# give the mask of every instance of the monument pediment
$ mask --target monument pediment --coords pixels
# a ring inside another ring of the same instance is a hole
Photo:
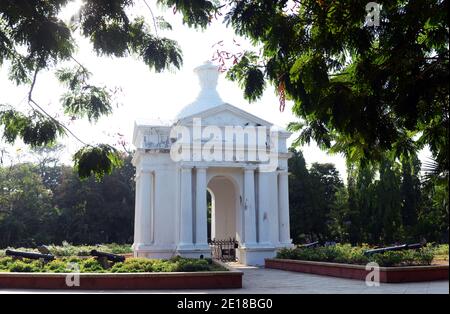
[[[269,122],[251,114],[241,109],[226,103],[222,104],[222,105],[191,115],[179,120],[177,124],[186,125],[193,125],[193,118],[200,118],[202,126],[210,125],[219,126],[243,126],[241,127],[250,126],[260,126],[271,127],[273,124]]]

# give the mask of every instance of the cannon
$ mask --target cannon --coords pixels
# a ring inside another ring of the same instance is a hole
[[[89,253],[93,256],[110,261],[115,263],[119,262],[123,262],[125,261],[125,257],[120,255],[109,253],[102,252],[95,250],[93,250]]]
[[[8,256],[20,258],[26,258],[30,259],[39,260],[41,259],[45,261],[51,261],[55,259],[54,255],[48,254],[43,254],[39,253],[27,252],[15,251],[7,249],[5,252],[6,256]]]
[[[309,244],[300,245],[299,248],[312,248],[320,246],[320,242],[318,241],[314,241],[316,242],[307,243]]]
[[[395,246],[380,248],[368,250],[364,252],[364,255],[368,256],[379,253],[383,253],[389,251],[397,251],[413,249],[419,249],[423,247],[425,245],[421,243],[416,243],[414,244],[406,244]]]

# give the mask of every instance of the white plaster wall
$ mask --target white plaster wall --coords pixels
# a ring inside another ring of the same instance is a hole
[[[176,166],[171,169],[165,168],[157,169],[155,172],[155,213],[154,211],[155,244],[163,247],[176,245],[176,221],[177,199],[176,195],[178,190],[176,184],[178,179]]]
[[[136,199],[136,221],[137,227],[135,231],[138,235],[144,231],[139,229],[144,226],[139,223],[140,217],[144,211],[151,211],[150,216],[150,223],[148,227],[151,237],[151,242],[146,244],[145,250],[152,250],[153,253],[143,253],[143,256],[154,257],[169,257],[175,252],[178,239],[177,231],[178,189],[179,180],[177,166],[171,159],[169,154],[148,152],[139,152],[137,155],[137,171],[150,171],[152,183],[151,186],[152,191],[142,191],[142,193],[146,192],[151,198],[150,202],[151,204],[150,208],[142,208],[141,199]],[[136,186],[140,185],[139,179]]]

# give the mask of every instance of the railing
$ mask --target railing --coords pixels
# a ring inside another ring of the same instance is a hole
[[[233,238],[222,240],[214,239],[210,240],[209,243],[211,250],[212,258],[215,259],[223,261],[236,261],[236,250],[239,246],[238,242]]]

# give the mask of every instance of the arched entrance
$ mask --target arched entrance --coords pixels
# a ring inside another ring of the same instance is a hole
[[[232,238],[239,239],[239,234],[237,231],[237,211],[239,204],[239,195],[237,187],[233,180],[225,176],[219,175],[214,177],[208,182],[207,189],[211,196],[211,224],[210,239],[228,239]]]
[[[237,250],[239,246],[238,244],[239,234],[237,226],[237,216],[240,196],[237,184],[235,184],[233,179],[223,175],[216,175],[211,178],[207,185],[208,196],[208,217],[209,223],[208,227],[209,237],[209,241],[211,249],[211,254],[213,258],[225,261],[234,261],[238,257]]]

